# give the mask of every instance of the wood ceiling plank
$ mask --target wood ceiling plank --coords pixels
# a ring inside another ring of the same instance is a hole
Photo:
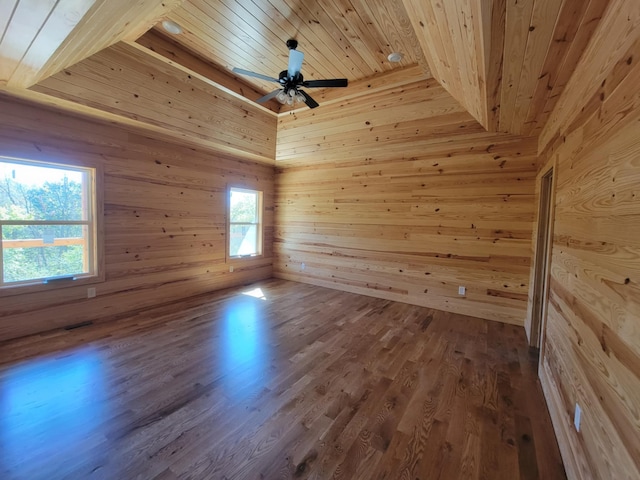
[[[405,46],[404,52],[408,52],[412,58],[423,70],[428,76],[432,76],[429,64],[421,47],[417,36],[405,7],[401,0],[389,0],[384,2],[384,6],[387,11],[389,16],[395,19],[397,28],[401,39],[403,39]]]
[[[348,14],[358,14],[361,24],[372,32],[372,36],[376,39],[379,50],[379,64],[382,71],[386,71],[395,68],[403,68],[415,62],[412,50],[406,48],[405,43],[399,31],[399,19],[395,14],[387,9],[387,2],[356,0],[350,0],[353,11]],[[401,61],[395,64],[389,63],[387,56],[393,52],[399,52],[403,54]]]
[[[368,69],[367,65],[357,52],[353,52],[348,55],[343,52],[348,49],[349,44],[332,21],[327,16],[323,9],[314,3],[304,2],[293,0],[270,0],[269,5],[274,11],[284,10],[292,12],[290,16],[296,15],[288,24],[286,35],[288,39],[294,35],[299,44],[299,49],[305,53],[304,77],[308,79],[335,78],[348,76],[351,78],[364,76]],[[331,73],[322,73],[322,66],[325,64],[333,65],[338,71]],[[345,70],[349,70],[349,75],[345,75]],[[308,26],[303,29],[300,25]]]
[[[40,30],[33,40],[28,50],[19,63],[11,78],[12,83],[20,85],[29,84],[42,66],[47,64],[49,60],[87,13],[94,4],[96,0],[60,0],[45,22]]]
[[[60,0],[45,14],[40,2],[36,13],[47,16],[31,22],[39,28],[29,41],[13,34],[31,0],[4,1],[0,6],[7,15],[0,19],[0,53],[8,38],[23,45],[20,63],[1,62],[0,72],[10,70],[14,88],[47,75],[96,51],[118,38],[134,38],[159,17],[172,19],[185,28],[186,33],[170,39],[183,47],[179,55],[190,65],[200,69],[201,80],[207,82],[208,73],[231,95],[245,94],[253,101],[258,93],[270,92],[279,85],[251,78],[243,79],[249,87],[236,86],[235,81],[224,78],[226,70],[236,66],[275,77],[287,64],[286,38],[296,36],[305,55],[304,74],[307,79],[345,77],[351,81],[374,76],[378,72],[403,69],[418,62],[430,64],[435,78],[483,125],[490,130],[534,134],[539,133],[562,92],[606,5],[614,1],[626,8],[621,0],[592,0],[584,3],[573,0],[425,0],[322,0],[312,3],[301,0],[191,0],[174,9],[183,0],[142,0],[125,6],[125,0]],[[346,91],[328,89],[309,92],[324,103],[355,98]],[[186,59],[186,49],[220,67],[205,68],[203,64]],[[391,64],[385,59],[390,50],[402,51],[406,57],[398,64]],[[272,103],[270,110],[288,111]],[[33,69],[29,65],[44,62],[44,66]],[[76,11],[70,18],[63,14]]]
[[[599,23],[610,0],[592,0],[587,3],[580,0],[574,0],[581,6],[577,8],[587,8],[581,17],[578,9],[573,17],[568,13],[567,23],[577,28],[574,39],[570,35],[570,31],[561,36],[562,26],[554,37],[558,39],[567,39],[567,53],[560,63],[553,69],[553,58],[548,59],[552,66],[548,71],[555,73],[549,77],[549,83],[551,90],[543,82],[538,86],[547,93],[541,108],[538,102],[540,94],[534,95],[528,117],[525,126],[530,126],[530,130],[525,129],[526,134],[532,136],[539,136],[556,104],[560,98],[579,61]],[[557,41],[560,46],[566,42]],[[575,20],[581,18],[580,23]]]
[[[596,93],[605,79],[610,75],[616,64],[637,40],[640,29],[640,2],[633,0],[612,0],[608,5],[603,17],[592,37],[562,95],[554,109],[540,136],[540,151],[543,151],[553,138],[561,135],[561,129],[572,124],[573,119],[582,112],[578,105],[583,105],[585,98],[590,99]],[[585,82],[584,78],[589,78],[590,82]],[[631,58],[632,63],[637,59]]]
[[[5,85],[9,84],[13,74],[28,51],[31,44],[55,8],[57,2],[53,0],[46,0],[42,2],[35,0],[17,0],[13,9],[5,8],[10,6],[11,1],[1,9],[5,11],[10,11],[10,15],[4,19],[7,23],[0,44],[0,82]]]
[[[504,62],[503,56],[505,39],[506,0],[495,0],[491,2],[482,2],[482,19],[484,24],[482,28],[483,42],[485,49],[485,62],[487,114],[487,130],[494,132],[500,131],[499,119],[500,115],[500,99],[502,84],[502,73]],[[490,11],[487,11],[487,6],[490,6]]]
[[[359,52],[363,59],[367,64],[371,73],[376,73],[382,70],[378,44],[371,39],[369,34],[363,26],[359,17],[353,10],[350,4],[346,5],[337,4],[330,0],[317,0],[317,5],[321,7],[337,26],[340,30],[342,35],[348,40],[352,48]],[[346,1],[348,4],[348,0],[339,0],[339,2]],[[350,11],[353,14],[349,15]]]
[[[305,42],[314,41],[315,47],[325,52],[330,51],[338,57],[337,64],[342,66],[340,77],[353,78],[362,78],[368,76],[369,67],[358,51],[352,48],[350,43],[337,26],[320,6],[314,3],[295,0],[270,0],[269,4],[277,10],[283,9],[296,13],[299,25],[291,24],[301,38],[305,38]],[[314,38],[318,39],[319,43],[315,43]],[[302,25],[309,26],[303,30]]]
[[[2,42],[5,36],[7,28],[19,3],[19,0],[7,0],[0,3],[0,43]]]
[[[322,0],[318,2],[306,2],[302,0],[190,0],[168,15],[187,31],[174,40],[196,54],[225,68],[236,66],[264,74],[277,75],[287,64],[287,52],[283,45],[287,39],[295,37],[306,57],[303,73],[307,79],[336,78],[347,78],[351,81],[372,76],[377,72],[401,68],[419,62],[426,63],[420,50],[416,48],[417,41],[412,31],[407,32],[406,12],[398,18],[397,5],[389,5],[383,0]],[[390,64],[386,58],[393,44],[393,49],[404,52],[404,60],[398,64]],[[264,91],[271,87],[260,80],[249,78],[251,84]],[[401,4],[401,0],[392,1]]]
[[[431,32],[438,33],[434,24],[433,30],[428,27],[429,22],[433,15],[430,3],[426,2],[419,4],[410,0],[403,0],[404,6],[422,50],[429,64],[431,70],[435,78],[446,88],[445,82],[441,80],[446,69],[438,52],[442,51],[441,41],[439,35],[432,35]]]
[[[143,33],[160,17],[182,2],[182,0],[143,0],[133,3],[126,0],[66,0],[52,1],[22,0],[13,13],[5,35],[0,46],[0,56],[8,60],[0,64],[0,82],[11,87],[25,88],[105,48],[122,39]]]
[[[224,68],[229,70],[235,66],[260,73],[265,69],[261,61],[244,52],[240,48],[234,49],[235,45],[224,37],[227,33],[220,27],[213,37],[206,29],[209,28],[202,16],[195,15],[194,13],[182,11],[178,14],[171,15],[171,19],[182,26],[186,31],[178,37],[172,37],[187,49],[202,55]],[[272,87],[271,83],[256,79],[250,79],[251,83],[265,93]],[[243,60],[237,65],[230,65],[223,59],[232,57],[237,56]]]
[[[491,50],[491,36],[494,18],[491,6],[486,0],[455,0],[450,2],[409,0],[402,0],[423,51],[429,62],[434,76],[447,90],[456,99],[484,126],[488,126],[488,97],[496,90],[495,86],[487,87],[488,76],[487,71],[488,66],[500,65],[500,61],[487,62],[486,56],[493,54],[492,59],[496,56],[495,49]],[[492,72],[491,79],[497,82],[501,75]],[[499,22],[500,16],[496,15],[495,19]],[[500,43],[499,36],[496,43]]]
[[[512,126],[514,109],[521,76],[521,71],[525,55],[533,6],[535,0],[507,0],[506,7],[505,40],[504,58],[503,75],[500,106],[500,129],[505,132],[509,132]]]
[[[523,133],[532,131],[535,126],[538,117],[542,115],[542,111],[549,95],[562,71],[566,56],[582,23],[586,10],[591,2],[585,2],[581,0],[564,0],[560,9],[550,45],[544,64],[541,69],[539,78],[536,84],[535,90],[529,103],[528,112],[525,118],[521,120],[522,124],[521,129]]]
[[[242,3],[248,3],[253,5],[253,11],[260,11],[260,20],[266,28],[273,32],[276,39],[275,46],[287,56],[286,40],[293,38],[299,41],[298,49],[305,54],[303,69],[303,73],[306,79],[337,77],[341,76],[341,70],[336,68],[323,69],[325,65],[338,65],[345,60],[335,49],[325,46],[323,41],[316,35],[316,31],[322,31],[322,29],[307,29],[304,37],[295,38],[297,29],[294,25],[301,22],[308,23],[298,15],[303,12],[294,13],[295,18],[290,20],[282,14],[268,2],[261,1],[258,6],[249,0],[238,0]],[[286,57],[283,62],[273,67],[278,71],[286,69],[288,60]],[[282,5],[287,9],[287,5]],[[265,12],[260,7],[265,8]]]
[[[526,48],[518,84],[518,91],[512,111],[512,123],[508,130],[512,133],[521,134],[524,129],[524,123],[527,118],[529,107],[537,84],[545,80],[541,78],[544,73],[542,70],[546,59],[553,44],[552,40],[560,10],[564,1],[552,0],[536,0],[532,12],[531,24],[529,31]]]
[[[261,24],[240,5],[235,2],[231,3],[223,0],[216,2],[199,2],[199,8],[202,13],[201,19],[205,25],[205,31],[215,38],[221,33],[225,36],[219,38],[218,43],[228,45],[232,53],[236,52],[244,58],[248,57],[257,60],[253,64],[261,67],[261,71],[268,70],[271,65],[280,63],[282,58],[287,53],[284,49],[266,48],[259,48],[264,45],[272,46],[277,40],[274,35],[264,29]],[[216,23],[209,25],[208,18],[216,18]]]
[[[403,56],[396,68],[401,68],[409,65],[414,62],[411,51],[401,32],[398,20],[393,11],[389,11],[387,3],[373,2],[367,2],[363,0],[351,0],[366,26],[371,24],[372,28],[376,28],[378,38],[384,38],[382,31],[386,33],[386,41],[382,48],[382,55],[386,57],[393,52],[401,52]]]
[[[449,86],[449,91],[455,99],[464,104],[466,104],[465,98],[463,94],[462,81],[457,63],[458,60],[454,49],[454,45],[451,38],[450,28],[444,6],[437,1],[434,6],[433,0],[428,0],[427,4],[430,8],[431,15],[429,28],[433,29],[431,34],[432,38],[436,35],[441,40],[436,44],[439,49],[438,53],[441,62],[446,69],[446,75],[447,81],[443,75],[442,81]]]
[[[480,76],[484,80],[484,48],[481,44],[482,38],[478,33],[481,23],[477,27],[475,23],[481,21],[480,16],[474,17],[471,5],[475,0],[458,0],[455,4],[451,2],[443,2],[449,27],[449,31],[452,32],[451,42],[454,50],[461,76],[461,88],[466,101],[466,105],[472,115],[482,124],[486,124],[486,110],[485,93],[480,84]],[[479,58],[478,53],[483,55]],[[480,14],[480,10],[475,13]]]

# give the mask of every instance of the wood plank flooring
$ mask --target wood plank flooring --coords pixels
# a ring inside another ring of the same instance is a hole
[[[523,328],[282,280],[270,280],[239,289],[227,290],[145,311],[115,321],[67,331],[61,330],[0,344],[0,478],[7,479],[326,479],[558,479],[566,478],[536,375],[536,359],[528,353]]]

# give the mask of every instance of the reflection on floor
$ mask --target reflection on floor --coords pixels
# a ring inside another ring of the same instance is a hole
[[[528,355],[522,328],[281,280],[270,280],[241,290],[229,290],[151,310],[118,321],[11,341],[0,346],[0,479],[111,478],[118,479],[235,478],[383,478],[436,479],[475,478],[544,479],[565,478],[548,417],[536,380],[535,360]]]

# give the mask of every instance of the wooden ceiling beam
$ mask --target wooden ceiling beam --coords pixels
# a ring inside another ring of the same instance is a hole
[[[134,2],[127,0],[85,0],[49,2],[40,2],[35,9],[32,2],[21,0],[9,0],[3,3],[2,12],[6,17],[0,23],[0,84],[13,88],[27,88],[52,75],[122,40],[133,40],[153,26],[157,21],[183,2],[183,0],[141,0]]]

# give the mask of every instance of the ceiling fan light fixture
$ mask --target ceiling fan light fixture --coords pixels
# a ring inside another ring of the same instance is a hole
[[[388,55],[388,61],[393,63],[397,63],[401,61],[403,57],[402,53],[398,52],[393,52]]]
[[[280,103],[283,104],[287,102],[288,96],[284,91],[285,90],[281,90],[276,96],[276,100]]]
[[[183,30],[181,26],[175,22],[174,22],[170,20],[164,20],[161,24],[163,29],[167,32],[171,34],[176,35],[183,33]]]
[[[279,84],[279,88],[255,100],[259,104],[264,103],[275,98],[279,103],[284,104],[293,105],[299,103],[303,103],[312,110],[320,105],[305,91],[299,90],[300,87],[309,88],[324,88],[347,87],[349,82],[346,78],[324,79],[305,81],[301,71],[304,58],[304,53],[297,50],[297,41],[290,39],[287,43],[289,50],[289,57],[287,69],[280,72],[278,78],[269,77],[269,76],[235,67],[231,69],[233,73],[257,78],[269,82],[274,82]]]

